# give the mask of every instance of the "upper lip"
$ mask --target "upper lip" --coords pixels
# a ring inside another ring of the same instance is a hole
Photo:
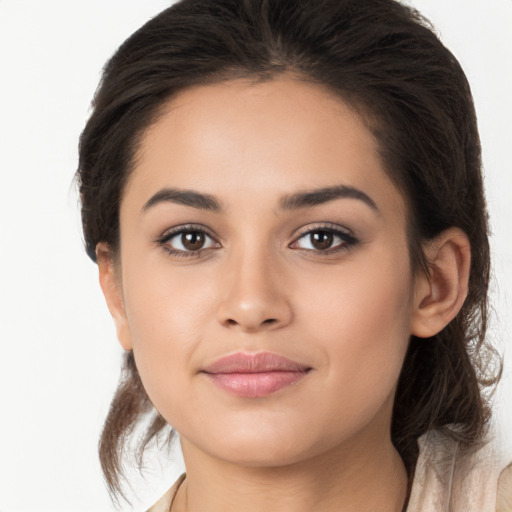
[[[269,352],[249,353],[242,353],[240,352],[219,358],[202,369],[203,372],[215,374],[218,373],[255,373],[275,371],[299,371],[304,372],[312,368],[274,353]]]

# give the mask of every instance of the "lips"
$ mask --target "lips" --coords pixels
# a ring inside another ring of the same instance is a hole
[[[252,354],[237,353],[220,358],[202,370],[209,380],[224,390],[237,396],[254,398],[267,396],[277,391],[296,383],[308,374],[312,368],[279,355],[267,352]]]

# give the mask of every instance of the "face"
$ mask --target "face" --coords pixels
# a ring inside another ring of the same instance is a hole
[[[256,84],[241,80],[189,89],[173,99],[157,122],[145,133],[134,169],[123,194],[120,212],[121,240],[117,287],[120,301],[117,314],[118,334],[123,347],[133,350],[142,381],[153,404],[189,446],[211,457],[255,466],[287,464],[314,457],[346,445],[367,432],[388,437],[394,392],[410,336],[414,289],[406,235],[406,213],[403,199],[385,173],[372,135],[354,110],[316,85],[287,78]]]

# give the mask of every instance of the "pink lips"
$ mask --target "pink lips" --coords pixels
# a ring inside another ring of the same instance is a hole
[[[238,396],[255,398],[267,396],[304,378],[311,368],[276,354],[265,352],[253,354],[236,353],[217,360],[202,370],[210,380],[223,389]]]

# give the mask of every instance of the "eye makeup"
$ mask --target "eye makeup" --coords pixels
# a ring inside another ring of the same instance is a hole
[[[348,250],[354,247],[359,241],[354,235],[351,230],[329,222],[325,222],[306,226],[299,231],[299,236],[288,246],[291,248],[311,252],[315,252],[321,255],[328,255]],[[300,242],[301,240],[310,247],[301,246]]]
[[[156,244],[166,251],[170,256],[181,257],[201,257],[205,252],[220,248],[221,246],[204,226],[193,224],[184,224],[166,231],[163,235],[156,240]]]
[[[298,236],[287,246],[291,249],[321,255],[329,255],[349,250],[355,246],[359,241],[350,230],[331,223],[318,223],[313,226],[309,225],[301,229]],[[213,235],[203,226],[195,224],[184,224],[168,230],[156,240],[156,244],[166,251],[170,256],[181,257],[194,257],[199,258],[207,253],[222,247]]]

